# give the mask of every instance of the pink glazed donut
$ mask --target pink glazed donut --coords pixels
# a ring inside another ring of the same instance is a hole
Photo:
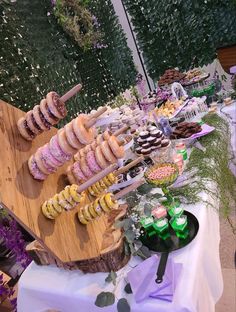
[[[92,172],[97,173],[101,171],[102,170],[100,166],[98,164],[96,160],[94,151],[89,151],[86,156],[87,163]]]

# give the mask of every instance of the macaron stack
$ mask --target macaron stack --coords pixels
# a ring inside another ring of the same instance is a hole
[[[54,219],[60,215],[63,210],[64,209],[68,210],[72,209],[80,203],[85,199],[85,194],[83,191],[80,195],[77,190],[79,186],[75,185],[72,185],[70,186],[66,186],[64,190],[50,199],[44,202],[42,206],[42,212],[46,218],[50,219]]]
[[[110,173],[105,177],[88,188],[88,191],[91,196],[93,196],[97,197],[101,195],[111,186],[116,183],[117,183],[117,178],[114,174]]]
[[[125,154],[124,146],[120,145],[120,141],[114,135],[110,135],[107,140],[102,138],[101,143],[95,147],[96,148],[84,152],[84,154],[77,158],[77,161],[73,165],[68,168],[67,173],[68,178],[71,183],[75,183],[80,184],[86,181],[99,172],[107,167],[112,164],[117,163],[118,159],[122,159]]]
[[[44,131],[49,130],[52,126],[56,124],[67,115],[66,107],[64,102],[62,102],[59,96],[56,92],[49,92],[46,97],[46,99],[42,99],[39,105],[34,106],[33,110],[28,111],[25,117],[20,118],[17,123],[18,129],[23,138],[31,142],[36,136]]]
[[[164,134],[155,126],[148,126],[146,129],[140,132],[137,139],[136,138],[136,142],[138,146],[135,150],[136,153],[140,155],[148,156],[149,155],[154,151],[161,148],[166,147],[169,145],[170,141],[164,137]]]
[[[81,148],[93,141],[96,133],[95,128],[87,128],[86,124],[91,118],[87,115],[82,114],[73,120],[63,128],[58,131],[58,133],[51,138],[50,142],[39,148],[34,155],[31,156],[28,162],[29,171],[34,178],[38,180],[45,180],[48,175],[56,171],[58,167],[62,166],[66,162],[71,159],[74,154]]]
[[[89,204],[82,207],[78,213],[78,217],[79,221],[83,224],[87,224],[103,214],[104,213],[109,213],[111,210],[118,209],[118,203],[116,199],[114,198],[112,193],[107,193],[99,197],[93,202]]]

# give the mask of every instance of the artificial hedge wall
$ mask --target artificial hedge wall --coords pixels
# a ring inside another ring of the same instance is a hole
[[[187,70],[192,67],[205,65],[211,63],[216,56],[216,48],[236,43],[236,4],[235,0],[140,0],[123,0],[132,20],[140,48],[143,52],[145,62],[150,76],[155,80],[168,68],[178,67],[182,70]]]
[[[89,1],[89,7],[99,20],[101,30],[104,34],[104,42],[108,47],[104,49],[91,49],[85,52],[64,32],[54,17],[50,0],[33,1],[29,0],[23,0],[10,4],[5,0],[0,2],[0,98],[24,110],[28,110],[50,91],[54,90],[61,94],[78,82],[83,82],[83,92],[68,103],[69,120],[79,111],[88,111],[95,107],[100,106],[135,82],[136,72],[131,53],[127,45],[125,37],[114,11],[110,0],[103,1],[93,0]]]

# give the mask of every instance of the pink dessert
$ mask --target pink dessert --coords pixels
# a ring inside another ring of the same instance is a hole
[[[56,171],[57,167],[53,166],[51,166],[47,161],[46,163],[44,156],[43,158],[42,152],[43,148],[41,146],[38,150],[40,157],[41,160],[44,166],[47,170],[49,173],[54,173]]]
[[[167,166],[159,167],[155,169],[151,172],[149,173],[148,178],[152,180],[161,179],[171,176],[176,170],[172,166],[166,165]]]
[[[38,180],[44,180],[46,179],[46,175],[39,170],[41,169],[39,169],[35,160],[34,156],[32,156],[31,160],[30,158],[29,167],[30,171],[33,177]]]
[[[156,219],[160,219],[166,217],[167,213],[166,208],[163,206],[158,206],[158,207],[153,210],[152,209],[152,214]]]
[[[63,163],[59,161],[55,158],[54,158],[50,152],[49,147],[48,143],[47,145],[46,143],[41,149],[41,158],[43,162],[43,163],[51,167],[56,169],[63,164]]]
[[[86,156],[87,163],[89,167],[92,172],[97,173],[101,171],[102,170],[97,163],[95,156],[95,155],[94,151],[89,151]]]
[[[87,179],[92,177],[93,175],[93,173],[90,169],[86,162],[86,160],[85,158],[83,163],[81,163],[81,169],[83,173],[86,177]]]
[[[70,160],[72,156],[71,154],[67,154],[63,152],[59,145],[57,135],[56,135],[52,137],[49,143],[49,148],[51,155],[55,158],[60,162],[64,163],[69,160]]]
[[[83,173],[80,167],[79,162],[75,162],[72,167],[72,170],[75,177],[79,180],[87,180],[85,175]]]

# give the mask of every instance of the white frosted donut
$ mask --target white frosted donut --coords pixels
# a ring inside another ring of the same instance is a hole
[[[73,129],[75,133],[75,134],[80,142],[85,145],[92,143],[92,142],[94,139],[95,135],[95,131],[93,127],[92,127],[88,129],[85,126],[86,123],[89,119],[89,117],[81,114],[77,118],[72,121]]]
[[[107,168],[109,165],[109,163],[104,156],[101,150],[101,147],[99,146],[97,146],[95,150],[95,157],[97,162],[99,166],[103,169]]]
[[[119,146],[117,138],[114,136],[110,136],[109,140],[108,138],[108,143],[114,155],[118,158],[123,158],[125,154],[124,148],[123,146]]]
[[[57,134],[58,138],[58,143],[63,152],[68,155],[69,154],[73,155],[78,151],[72,147],[68,142],[66,136],[65,131],[64,129],[60,129]]]
[[[73,129],[72,122],[69,123],[65,125],[67,126],[64,127],[67,140],[70,145],[74,148],[78,150],[79,149],[83,148],[83,146],[77,138],[75,134]]]
[[[99,146],[101,146],[101,150],[105,158],[111,163],[116,163],[117,161],[117,159],[112,152],[112,151],[107,141],[105,141]]]

